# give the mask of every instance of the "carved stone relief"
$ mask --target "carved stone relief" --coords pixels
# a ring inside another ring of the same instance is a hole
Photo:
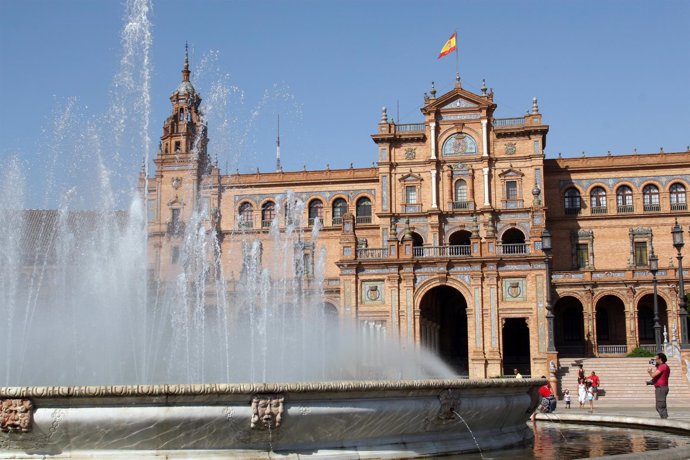
[[[251,421],[251,428],[254,429],[276,429],[280,427],[282,421],[284,396],[276,394],[257,395],[253,397],[251,405],[252,414]]]
[[[33,405],[31,401],[27,399],[5,399],[0,402],[1,413],[0,411],[0,431],[5,432],[30,432],[32,428],[32,423]]]

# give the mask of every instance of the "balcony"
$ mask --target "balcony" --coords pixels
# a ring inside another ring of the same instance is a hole
[[[581,213],[581,207],[566,207],[565,210],[565,215],[573,216],[580,215]]]
[[[323,218],[319,217],[315,217],[317,218],[309,218],[308,221],[308,225],[309,227],[313,227],[315,224],[317,219],[319,220],[320,224],[320,226],[323,226]]]
[[[422,212],[422,204],[420,203],[418,204],[415,203],[411,204],[401,204],[400,207],[400,212],[403,213],[418,213]]]
[[[396,131],[399,132],[424,132],[425,130],[425,124],[423,123],[411,123],[407,124],[399,124],[395,125],[396,127]]]
[[[683,202],[681,203],[671,203],[670,208],[671,206],[671,211],[683,211],[687,210],[687,203]]]
[[[497,249],[499,254],[506,255],[518,255],[529,254],[529,248],[528,244],[522,243],[513,243],[509,244],[499,244]]]
[[[342,225],[342,217],[333,217],[332,220],[332,224],[333,226],[338,225]]]
[[[470,210],[474,209],[474,203],[469,201],[451,201],[453,202],[449,202],[449,209],[454,210]]]
[[[525,120],[521,117],[517,118],[497,118],[493,120],[493,127],[505,127],[520,126],[524,126]]]
[[[415,247],[413,247],[413,256],[422,258],[431,257],[455,257],[470,256],[471,252],[470,245],[450,245],[446,246]]]
[[[262,220],[261,223],[261,227],[264,228],[270,228],[272,224],[272,220]]]
[[[357,249],[357,259],[384,259],[388,257],[388,253],[387,248],[366,248],[362,249]]]
[[[252,220],[247,220],[241,219],[239,220],[238,221],[238,228],[241,229],[250,229],[254,228],[254,225]]]
[[[629,213],[633,213],[634,211],[634,206],[632,205],[618,205],[617,208],[617,212],[620,214]]]
[[[590,208],[590,210],[592,215],[597,215],[606,214],[608,213],[607,208],[606,206],[594,206]]]
[[[644,204],[644,212],[660,212],[661,208],[660,209],[660,204],[656,203],[657,204]]]
[[[524,201],[521,199],[509,199],[505,200],[501,200],[503,209],[510,209],[523,208],[524,206]]]
[[[372,216],[357,216],[356,219],[356,224],[371,224],[372,222]]]

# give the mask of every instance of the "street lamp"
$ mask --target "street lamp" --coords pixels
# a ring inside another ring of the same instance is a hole
[[[682,257],[681,250],[684,246],[683,235],[683,230],[676,218],[675,224],[671,232],[672,233],[673,245],[677,252],[678,266],[678,272],[679,294],[680,299],[679,306],[680,327],[681,337],[681,348],[690,348],[690,344],[688,343],[687,304],[684,288],[684,275],[682,263]]]
[[[547,311],[546,315],[548,330],[548,337],[547,352],[556,352],[554,337],[554,319],[553,308],[551,304],[551,286],[550,263],[550,258],[549,256],[552,249],[552,238],[548,229],[544,229],[541,236],[542,250],[545,255],[546,277],[546,290],[545,307]]]
[[[655,254],[652,246],[650,257],[649,255],[649,269],[653,276],[653,298],[654,320],[654,332],[656,348],[656,353],[662,353],[661,336],[661,326],[659,323],[658,300],[657,289],[657,279],[656,275],[658,271],[658,258]]]

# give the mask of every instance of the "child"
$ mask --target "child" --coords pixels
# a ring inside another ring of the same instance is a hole
[[[587,394],[584,378],[579,378],[578,381],[578,398],[579,406],[580,408],[584,408]]]
[[[590,381],[587,381],[587,400],[589,401],[590,407],[589,413],[593,413],[593,402],[595,398],[595,394],[594,389]]]
[[[567,410],[571,408],[571,399],[568,388],[567,390],[566,388],[564,391],[564,399]]]

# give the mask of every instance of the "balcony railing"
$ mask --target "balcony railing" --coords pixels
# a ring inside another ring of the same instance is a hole
[[[683,202],[684,203],[671,203],[671,210],[674,211],[682,211],[687,210],[687,203]]]
[[[524,126],[524,118],[520,117],[521,118],[497,118],[493,120],[493,126],[496,127],[519,126]]]
[[[396,131],[399,132],[414,132],[425,131],[425,124],[423,123],[411,123],[409,124],[400,124],[396,125]]]
[[[270,228],[272,224],[272,220],[262,220],[261,223],[261,227],[264,228]]]
[[[238,228],[243,229],[251,229],[255,226],[254,225],[252,220],[247,220],[241,219],[239,220],[238,221]]]
[[[332,220],[332,225],[341,225],[342,223],[342,217],[333,217]]]
[[[183,234],[185,230],[185,223],[181,221],[175,222],[166,222],[166,234],[173,236],[178,236]]]
[[[522,208],[524,207],[524,203],[522,199],[510,199],[506,200],[502,200],[502,208],[507,209]]]
[[[581,212],[582,207],[566,207],[565,210],[565,214],[568,215],[579,215]]]
[[[659,212],[660,210],[660,204],[644,204],[644,212]]]
[[[627,345],[598,345],[598,354],[627,354]]]
[[[452,210],[469,210],[474,209],[474,203],[469,201],[453,201],[449,203],[449,208]]]
[[[365,248],[357,250],[357,259],[384,259],[388,257],[388,253],[387,248]]]
[[[529,254],[529,248],[528,244],[522,243],[513,243],[511,244],[500,244],[498,247],[498,253],[505,255],[510,255]]]
[[[617,212],[621,214],[626,213],[633,213],[634,211],[634,206],[632,205],[618,205],[617,208]]]
[[[314,226],[317,219],[323,224],[323,219],[320,217],[316,217],[318,218],[309,218],[308,221],[308,226],[310,226],[310,227]]]
[[[655,353],[656,353],[656,344],[640,344],[639,347],[650,352]]]
[[[401,204],[401,213],[418,213],[422,211],[422,204],[420,203],[418,204]]]
[[[591,207],[591,214],[593,215],[598,214],[596,215],[603,214],[607,214],[607,207],[605,206],[598,206],[594,207]]]
[[[356,219],[356,224],[371,224],[372,222],[372,216],[357,216]]]
[[[414,257],[451,257],[470,256],[471,252],[470,245],[449,245],[447,246],[415,247],[413,249],[413,253]]]

